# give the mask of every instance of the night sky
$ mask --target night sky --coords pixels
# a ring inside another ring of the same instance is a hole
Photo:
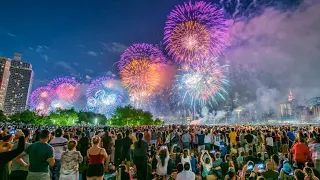
[[[60,76],[74,76],[78,78],[83,78],[87,75],[93,78],[97,76],[102,75],[110,71],[116,74],[117,70],[115,63],[119,60],[120,55],[126,47],[136,42],[145,42],[156,44],[162,40],[163,36],[163,32],[166,16],[174,6],[175,4],[183,2],[182,0],[158,1],[143,0],[137,1],[104,0],[84,1],[51,1],[36,0],[32,1],[9,1],[1,2],[0,13],[0,56],[12,57],[14,52],[18,52],[23,54],[23,60],[32,63],[35,74],[35,86],[44,81]]]
[[[117,67],[116,63],[124,49],[132,44],[141,42],[155,44],[159,44],[163,37],[163,33],[166,17],[174,6],[186,2],[182,0],[94,0],[88,1],[82,0],[78,1],[72,0],[34,0],[26,1],[11,0],[0,2],[0,56],[12,57],[14,52],[23,53],[22,60],[32,64],[35,73],[33,89],[43,85],[55,77],[72,76],[81,81],[89,80],[108,73],[117,74]],[[303,2],[296,0],[222,0],[218,1],[211,1],[226,10],[227,18],[232,21],[230,44],[223,58],[233,62],[241,62],[245,66],[251,63],[247,61],[249,59],[255,63],[268,62],[260,66],[265,71],[276,76],[277,82],[275,86],[279,84],[285,84],[279,88],[264,82],[261,86],[269,88],[275,88],[281,92],[284,88],[287,94],[288,86],[301,90],[302,85],[311,88],[319,87],[308,78],[317,76],[315,66],[319,65],[320,55],[316,52],[320,49],[319,40],[319,15],[317,8],[319,4],[319,0],[307,0]],[[261,52],[256,48],[253,52],[252,48],[263,47],[272,47],[279,45],[278,50],[283,48],[280,54],[270,53],[276,57],[270,57],[270,61],[265,59],[267,50]],[[291,38],[280,37],[280,29],[286,31],[286,29],[295,30]],[[301,57],[297,57],[292,53],[298,53],[297,49],[302,50],[299,55],[309,55],[303,60],[309,64],[302,66],[296,62],[301,61]],[[281,70],[268,70],[272,64],[273,60],[280,62]],[[294,46],[287,41],[296,38],[297,42],[306,42],[306,46]],[[297,22],[306,17],[312,17],[305,22]],[[288,15],[288,19],[282,18],[280,23],[279,17]],[[309,40],[312,48],[308,50]],[[260,53],[262,58],[255,59]],[[272,35],[281,40],[276,41]],[[266,28],[259,29],[263,24]],[[310,38],[300,39],[309,35]],[[298,12],[299,7],[303,9]],[[263,21],[270,21],[269,24]],[[272,30],[267,31],[268,27]]]

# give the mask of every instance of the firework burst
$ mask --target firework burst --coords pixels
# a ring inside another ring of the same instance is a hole
[[[174,93],[176,93],[181,101],[181,99],[183,103],[189,103],[193,105],[197,103],[200,105],[212,105],[212,103],[218,103],[218,100],[225,100],[225,96],[227,92],[225,88],[228,86],[228,81],[226,75],[226,66],[221,66],[216,63],[212,63],[212,61],[203,61],[195,66],[188,67],[184,67],[179,70],[179,74],[176,79],[176,83],[174,86]]]
[[[92,82],[89,86],[86,93],[87,97],[87,109],[97,113],[104,114],[109,117],[113,112],[117,106],[121,105],[123,102],[123,94],[122,89],[121,89],[115,85],[115,80],[109,77],[100,77]]]
[[[138,44],[133,44],[133,45],[127,48],[121,56],[119,63],[119,68],[121,72],[124,68],[125,68],[127,64],[134,60],[138,60],[143,59],[150,61],[150,63],[155,64],[161,63],[165,63],[166,61],[166,59],[162,52],[151,44],[141,43],[142,44],[136,43]]]
[[[55,93],[53,89],[47,86],[43,87],[38,88],[31,93],[30,96],[30,104],[31,108],[36,110],[37,111],[41,114],[48,114],[51,102],[55,96]]]
[[[122,77],[122,82],[125,88],[127,88],[130,94],[131,93],[144,92],[148,94],[154,92],[159,84],[160,79],[159,76],[159,69],[156,64],[153,64],[149,61],[145,59],[142,59],[138,60],[134,60],[127,64],[124,68],[120,73]]]
[[[57,97],[59,100],[64,101],[68,103],[73,103],[78,100],[78,99],[80,96],[80,84],[75,80],[71,78],[58,78],[53,80],[47,85],[56,90],[55,91],[57,96]]]
[[[169,15],[166,22],[164,41],[169,54],[178,62],[191,63],[191,62],[200,60],[208,56],[217,56],[221,54],[225,46],[227,26],[225,21],[223,12],[210,3],[203,2],[203,1],[193,3],[190,2],[183,5],[178,5]]]

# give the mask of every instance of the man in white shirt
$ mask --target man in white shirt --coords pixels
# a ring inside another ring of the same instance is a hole
[[[179,173],[178,174],[176,178],[176,180],[195,180],[195,175],[190,169],[190,165],[187,161],[184,165],[184,171],[183,171]]]
[[[268,131],[268,134],[266,138],[266,146],[267,144],[266,149],[269,157],[271,157],[272,154],[273,156],[273,149],[274,143],[273,142],[273,138],[270,134]]]
[[[53,147],[54,151],[54,155],[55,163],[53,167],[51,169],[52,176],[53,178],[51,179],[55,179],[57,180],[59,179],[60,169],[61,166],[60,161],[62,153],[66,151],[66,149],[68,141],[66,138],[61,137],[63,133],[61,129],[60,128],[55,131],[55,138],[51,140],[49,144]]]
[[[209,133],[206,129],[204,140],[205,148],[206,150],[210,150],[212,148],[210,147],[211,145],[212,140],[211,133]]]

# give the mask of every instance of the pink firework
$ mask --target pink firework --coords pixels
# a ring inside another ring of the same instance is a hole
[[[191,63],[202,59],[209,56],[219,56],[224,49],[227,37],[227,25],[225,20],[223,11],[216,8],[213,4],[200,1],[193,4],[191,2],[176,6],[171,12],[167,18],[165,29],[164,42],[170,56],[171,54],[175,60],[180,63]]]
[[[121,72],[129,62],[130,63],[133,60],[139,60],[144,59],[150,61],[150,63],[154,64],[159,63],[165,63],[166,61],[166,59],[162,52],[151,44],[141,43],[136,43],[138,44],[133,44],[133,45],[127,48],[121,56],[119,63],[119,68]]]
[[[75,80],[71,78],[56,78],[47,85],[54,89],[55,89],[56,94],[58,99],[65,101],[69,103],[73,103],[73,102],[77,101],[80,96],[80,91],[79,86],[80,84]]]
[[[30,104],[31,108],[41,112],[43,114],[47,114],[49,110],[49,107],[51,102],[54,98],[55,96],[55,92],[51,87],[45,86],[46,87],[41,87],[34,90],[30,95]]]

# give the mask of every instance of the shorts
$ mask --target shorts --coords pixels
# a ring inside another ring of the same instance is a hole
[[[49,180],[50,178],[50,174],[45,172],[29,172],[27,178],[27,180]]]
[[[93,164],[89,165],[87,172],[87,177],[100,177],[104,175],[104,168],[103,164]]]

